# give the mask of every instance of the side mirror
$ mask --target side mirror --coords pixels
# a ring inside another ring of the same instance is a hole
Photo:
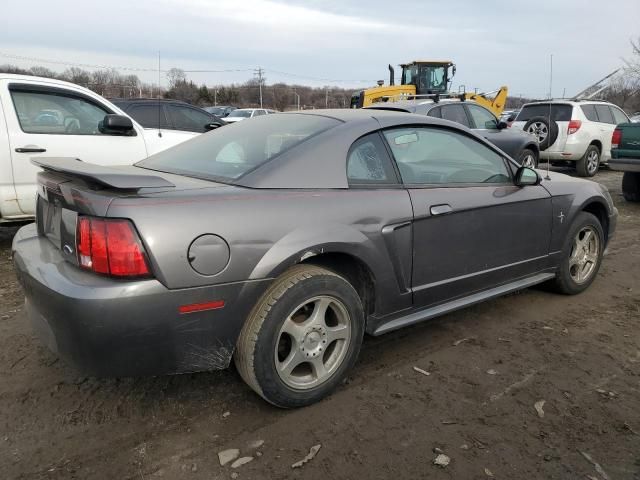
[[[208,123],[204,125],[205,132],[206,131],[210,131],[218,128],[222,126],[222,124],[216,123]]]
[[[528,167],[519,167],[516,172],[515,179],[515,184],[520,187],[532,185],[537,185],[541,183],[541,178],[537,171]]]
[[[507,122],[500,120],[499,122],[498,120],[497,126],[498,130],[506,129],[509,126]]]
[[[109,135],[125,135],[132,136],[136,134],[131,119],[127,116],[116,114],[107,114],[99,124],[98,128],[101,133]]]

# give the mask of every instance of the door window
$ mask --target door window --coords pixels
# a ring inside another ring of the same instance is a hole
[[[599,119],[599,122],[603,123],[614,124],[614,120],[611,112],[608,106],[599,104],[594,106]]]
[[[446,184],[511,183],[511,176],[502,156],[476,140],[456,131],[439,128],[416,127],[392,129],[384,132],[398,166],[404,184]]]
[[[442,118],[441,109],[441,107],[437,107],[430,110],[427,115],[433,117],[438,118]]]
[[[138,104],[130,107],[126,112],[145,128],[157,128],[159,127],[165,129],[170,128],[163,106],[159,104]]]
[[[598,122],[598,117],[596,113],[595,107],[592,103],[588,105],[581,105],[580,109],[581,108],[586,118],[591,121]]]
[[[475,124],[475,128],[480,129],[497,129],[498,122],[495,116],[490,112],[484,108],[477,105],[468,104],[467,107]]]
[[[441,107],[441,114],[443,119],[449,120],[470,127],[470,124],[466,113],[463,106],[459,104],[453,105],[445,105]]]
[[[185,106],[175,105],[168,105],[169,112],[175,129],[196,132],[205,132],[205,126],[213,121],[209,115],[196,109]]]
[[[76,96],[69,96],[58,93],[25,91],[11,89],[11,95],[21,128],[25,133],[75,135],[101,135],[99,124],[109,112],[95,103]]]
[[[625,113],[616,107],[611,106],[610,108],[613,115],[614,121],[616,125],[621,123],[625,123],[629,122],[629,120]]]
[[[363,137],[355,142],[350,149],[347,160],[347,176],[350,185],[366,185],[397,184],[397,179],[393,166],[382,141],[378,133],[374,133]]]
[[[254,117],[256,116],[260,116],[265,115],[265,111],[263,110],[255,110],[253,115]]]

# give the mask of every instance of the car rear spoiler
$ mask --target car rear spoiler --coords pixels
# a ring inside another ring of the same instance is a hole
[[[45,170],[78,177],[90,183],[98,184],[107,187],[117,189],[136,190],[141,188],[174,187],[176,186],[160,176],[143,174],[134,171],[140,169],[130,166],[122,168],[116,167],[108,167],[84,162],[79,159],[71,157],[38,157],[30,159],[33,164],[42,168]]]

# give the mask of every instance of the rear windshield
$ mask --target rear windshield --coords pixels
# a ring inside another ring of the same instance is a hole
[[[530,105],[525,105],[517,116],[516,121],[528,121],[532,118],[537,117],[549,117],[549,113],[551,112],[551,118],[555,121],[570,121],[572,114],[572,106],[564,104],[551,104],[551,110],[549,103],[537,103]]]
[[[284,115],[269,115],[223,127],[190,140],[138,162],[137,166],[153,170],[225,182],[238,178],[275,157],[281,153],[300,144],[307,139],[341,123],[339,120],[322,116],[304,114],[286,114]]]
[[[231,117],[236,117],[247,118],[251,116],[252,111],[250,110],[236,110],[231,112],[228,116]]]

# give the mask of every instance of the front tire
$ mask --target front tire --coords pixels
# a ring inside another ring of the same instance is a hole
[[[576,166],[576,170],[578,175],[582,177],[592,177],[598,172],[600,161],[600,151],[597,146],[590,144],[582,158],[577,161]]]
[[[364,313],[360,297],[349,282],[334,272],[312,265],[297,265],[278,277],[257,303],[242,329],[234,358],[237,369],[244,380],[253,390],[275,406],[286,408],[302,407],[318,401],[329,394],[338,386],[357,359],[364,332]]]
[[[595,279],[601,264],[605,244],[603,229],[598,219],[592,214],[582,211],[576,218],[569,230],[556,276],[551,285],[553,289],[559,293],[570,295],[578,294],[587,289]]]
[[[640,172],[624,172],[622,182],[622,190],[623,196],[626,201],[633,202],[640,202]]]
[[[521,166],[531,168],[538,168],[538,164],[539,162],[538,157],[532,149],[526,148],[521,151],[519,157],[519,161]]]

